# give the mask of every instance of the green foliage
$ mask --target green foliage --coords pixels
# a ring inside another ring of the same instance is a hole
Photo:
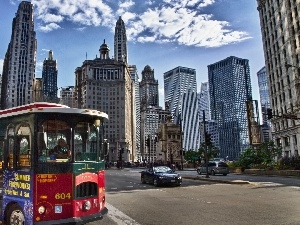
[[[207,156],[208,160],[210,160],[219,156],[220,152],[220,150],[212,144],[211,143],[208,147],[207,145]],[[203,142],[198,150],[198,152],[202,159],[203,159],[207,158],[205,157],[206,152],[205,145]]]
[[[248,168],[265,168],[274,165],[276,156],[280,156],[282,152],[282,148],[280,147],[275,146],[274,141],[271,141],[263,143],[254,149],[249,148],[244,151],[241,155],[238,162],[241,167]]]
[[[199,153],[197,151],[191,150],[189,150],[185,152],[185,154],[184,159],[189,163],[194,163],[194,162],[199,160]]]
[[[184,159],[189,163],[193,163],[197,161],[201,161],[201,159],[204,159],[205,161],[205,153],[206,153],[205,149],[205,145],[203,142],[198,150],[189,150],[185,152],[185,154]],[[220,152],[220,150],[212,144],[207,147],[208,151],[207,150],[208,155],[208,159],[212,159],[218,156]]]

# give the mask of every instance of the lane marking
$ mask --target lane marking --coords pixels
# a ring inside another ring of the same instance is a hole
[[[136,222],[136,221],[119,210],[110,204],[106,202],[106,206],[108,210],[108,212],[107,216],[119,225],[140,225],[140,224]]]

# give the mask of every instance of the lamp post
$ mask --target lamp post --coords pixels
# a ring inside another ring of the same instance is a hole
[[[206,148],[208,148],[207,144],[208,145],[206,138],[206,134],[205,136],[206,132],[205,119],[205,110],[203,110],[203,122],[204,132],[205,148],[205,155],[206,171],[206,178],[209,178],[208,169],[208,149]]]

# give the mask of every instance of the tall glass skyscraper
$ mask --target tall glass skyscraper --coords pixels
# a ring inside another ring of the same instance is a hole
[[[180,124],[181,121],[183,136],[183,150],[194,150],[198,149],[200,143],[199,138],[200,138],[199,127],[198,103],[197,98],[197,90],[196,73],[195,69],[188,68],[179,66],[169,71],[164,73],[164,82],[165,104],[168,106],[176,124]]]
[[[205,119],[206,121],[210,120],[210,116],[209,95],[209,91],[208,82],[203,82],[205,83],[201,83],[200,90],[200,92],[198,94],[198,100],[199,108],[198,106],[199,112],[200,121],[203,121],[203,109],[205,112]]]
[[[56,102],[58,101],[57,92],[58,89],[57,84],[57,78],[58,72],[57,65],[57,61],[53,59],[53,53],[50,49],[48,58],[45,59],[43,63],[42,79],[43,81],[43,89],[44,97],[45,101],[50,102]]]
[[[249,146],[248,129],[246,111],[246,99],[252,99],[252,90],[251,86],[249,62],[247,59],[243,59],[232,56],[230,57],[210,65],[208,65],[208,73],[210,97],[211,119],[216,121],[218,125],[220,152],[220,157],[225,158],[228,156],[229,159],[238,159],[242,151]]]
[[[33,96],[32,89],[35,76],[36,52],[36,34],[34,30],[33,6],[30,2],[22,1],[19,6],[16,14],[13,20],[11,38],[5,57],[3,67],[1,97],[1,109],[5,109],[31,103]]]
[[[268,122],[267,115],[267,109],[270,108],[270,97],[269,92],[268,79],[265,65],[264,67],[257,72],[258,83],[260,98],[260,103],[261,107],[262,117],[263,122],[262,127],[264,141],[267,141],[271,139],[271,124],[269,120]]]

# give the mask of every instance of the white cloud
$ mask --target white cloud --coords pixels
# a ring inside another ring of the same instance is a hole
[[[54,23],[50,23],[45,25],[44,26],[40,25],[38,27],[39,30],[43,32],[47,32],[46,33],[51,31],[54,30],[61,28],[58,24]]]
[[[75,0],[77,1],[69,0],[32,0],[32,2],[35,6],[35,13],[37,14],[37,18],[41,19],[44,23],[53,22],[61,22],[65,20],[80,24],[97,26],[101,25],[106,26],[110,26],[113,19],[113,13],[111,8],[106,4],[102,1],[98,0]],[[52,13],[56,11],[56,14]],[[48,16],[52,14],[52,17]]]
[[[209,5],[213,5],[211,4],[215,3],[215,0],[202,0],[198,7],[205,7]]]
[[[63,21],[63,17],[62,16],[48,13],[40,15],[37,17],[42,20],[46,23],[50,23],[53,22],[58,23],[56,22],[61,22]]]
[[[87,28],[85,27],[78,27],[80,28],[75,28],[75,30],[82,32]]]
[[[155,42],[159,43],[172,42],[176,42],[179,44],[190,46],[209,47],[217,47],[243,41],[251,37],[246,32],[231,30],[229,22],[214,20],[212,19],[213,15],[200,14],[195,10],[188,8],[177,8],[168,6],[168,7],[149,9],[139,16],[139,29],[128,29],[132,39],[142,42]],[[136,26],[134,22],[129,23],[129,27]],[[203,1],[207,4],[211,3],[213,1]],[[178,3],[173,1],[172,3]],[[190,1],[186,1],[187,4]]]
[[[107,26],[113,33],[117,17],[122,16],[126,26],[127,37],[129,41],[148,42],[164,43],[169,42],[173,42],[183,45],[205,47],[216,47],[242,41],[251,38],[246,32],[242,31],[234,30],[227,21],[220,21],[213,19],[213,15],[201,14],[199,9],[215,3],[217,0],[165,0],[161,1],[149,0],[144,2],[129,0],[120,0],[117,9],[112,9],[117,5],[107,0],[46,0],[32,0],[38,19],[42,20],[42,25],[38,28],[42,31],[49,32],[56,29],[63,28],[63,22],[68,21],[84,26],[80,28],[74,28],[79,31],[84,30],[86,26]],[[135,11],[135,9],[144,9],[138,6],[143,5],[147,5],[147,11]]]

